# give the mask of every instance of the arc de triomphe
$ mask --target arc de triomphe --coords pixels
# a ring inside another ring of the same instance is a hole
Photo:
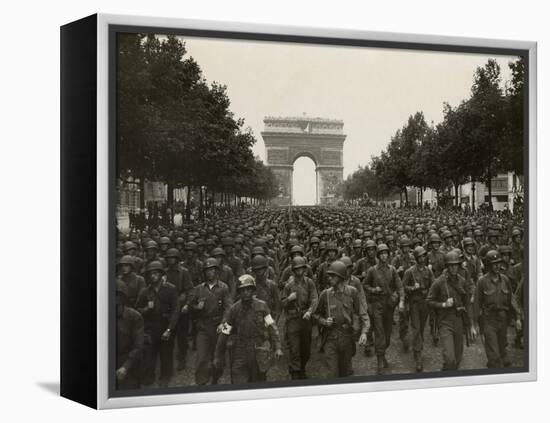
[[[261,134],[265,143],[267,164],[273,171],[279,182],[279,195],[272,202],[279,205],[292,205],[292,182],[294,162],[300,157],[306,156],[312,159],[316,167],[316,204],[325,205],[333,205],[337,203],[336,187],[343,179],[343,146],[346,136],[343,132],[343,121],[302,116],[303,117],[264,117],[264,130]]]

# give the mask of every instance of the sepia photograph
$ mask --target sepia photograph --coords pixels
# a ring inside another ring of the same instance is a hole
[[[527,53],[517,50],[379,42],[174,30],[128,27],[111,32],[111,143],[115,150],[112,179],[115,195],[111,278],[109,381],[113,397],[330,384],[528,372],[529,368],[529,287],[528,214]]]

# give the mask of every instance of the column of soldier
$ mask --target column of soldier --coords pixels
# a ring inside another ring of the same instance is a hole
[[[312,347],[317,347],[323,355],[328,378],[353,375],[352,359],[359,349],[367,357],[376,356],[376,374],[384,374],[391,365],[386,356],[395,320],[403,353],[413,353],[416,372],[423,371],[423,347],[426,333],[441,352],[444,370],[460,369],[464,346],[480,337],[485,350],[487,368],[510,367],[508,352],[508,327],[518,347],[522,348],[523,294],[523,259],[522,222],[497,213],[465,215],[459,212],[370,208],[329,208],[313,207],[288,210],[263,208],[236,211],[233,216],[177,228],[161,227],[131,232],[118,239],[116,297],[117,330],[116,380],[118,389],[133,389],[150,386],[168,387],[175,373],[188,367],[188,349],[195,350],[193,368],[196,385],[217,384],[227,367],[231,383],[266,381],[268,371],[279,358],[286,356],[290,379],[304,379]]]

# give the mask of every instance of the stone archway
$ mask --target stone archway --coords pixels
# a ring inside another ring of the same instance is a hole
[[[299,157],[306,156],[314,161],[316,168],[316,204],[325,205],[335,205],[339,199],[336,194],[336,187],[343,179],[343,146],[346,136],[343,132],[343,121],[302,116],[303,117],[265,117],[264,122],[264,130],[261,134],[264,140],[266,150],[267,164],[273,171],[279,183],[279,196],[272,202],[284,206],[292,204],[292,180],[294,163]]]

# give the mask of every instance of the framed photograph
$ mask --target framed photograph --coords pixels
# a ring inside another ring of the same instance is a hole
[[[94,408],[108,408],[527,381],[536,380],[536,42],[479,39],[96,14],[61,27],[61,395]]]

